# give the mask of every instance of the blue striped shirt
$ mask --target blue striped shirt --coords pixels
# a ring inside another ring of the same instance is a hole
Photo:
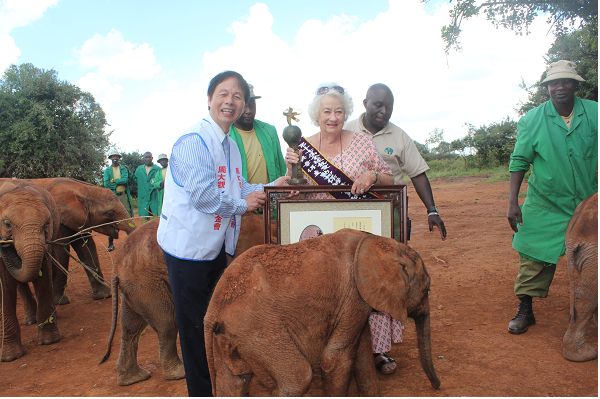
[[[243,198],[247,197],[252,191],[263,191],[263,184],[250,184],[242,177],[241,198],[236,198],[219,190],[217,184],[217,171],[211,154],[201,137],[195,133],[188,133],[179,138],[174,145],[169,163],[169,167],[176,183],[183,187],[189,196],[191,205],[200,212],[211,214],[217,214],[224,217],[230,217],[235,214],[240,215],[247,211],[247,203]],[[231,140],[211,118],[208,116],[204,119],[210,123],[222,142],[226,156],[229,157],[230,145],[235,145]]]

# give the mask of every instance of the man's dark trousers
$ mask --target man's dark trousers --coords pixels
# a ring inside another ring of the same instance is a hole
[[[203,321],[209,302],[211,294],[222,273],[226,267],[226,256],[224,246],[217,258],[211,261],[199,261],[183,260],[172,256],[164,251],[174,301],[184,367],[186,375],[186,380],[189,396],[212,396],[212,388],[205,347]]]

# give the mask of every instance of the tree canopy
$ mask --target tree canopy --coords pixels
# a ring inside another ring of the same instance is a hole
[[[489,0],[478,5],[475,0],[454,0],[454,6],[450,13],[450,23],[442,28],[442,37],[446,43],[446,54],[452,49],[457,50],[462,49],[458,40],[461,30],[461,25],[463,21],[478,15],[482,10],[486,15],[487,19],[496,27],[503,27],[514,31],[518,34],[529,34],[529,28],[534,19],[542,14],[546,14],[549,24],[556,35],[561,36],[575,29],[579,29],[588,26],[595,26],[596,34],[595,42],[597,47],[598,0]],[[426,2],[430,0],[420,0]]]
[[[70,177],[92,183],[101,183],[108,148],[110,132],[105,132],[108,125],[104,112],[91,94],[68,82],[59,80],[57,71],[40,69],[31,64],[22,64],[18,66],[13,64],[5,72],[0,81],[0,151],[4,154],[0,159],[0,177],[33,178],[60,177]]]

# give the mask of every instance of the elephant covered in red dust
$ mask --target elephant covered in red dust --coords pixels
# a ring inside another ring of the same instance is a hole
[[[587,330],[593,317],[597,320],[598,306],[598,195],[597,193],[582,202],[576,209],[567,229],[565,242],[570,283],[570,318],[568,328],[563,338],[563,355],[568,360],[578,362],[588,361],[597,358],[597,351],[585,341]]]
[[[323,396],[346,396],[353,367],[359,394],[363,396],[376,396],[380,394],[372,350],[368,319],[373,308],[390,313],[392,317],[405,322],[408,316],[415,320],[421,364],[433,387],[441,386],[432,362],[429,300],[430,278],[419,255],[409,247],[392,239],[348,229],[344,230],[288,245],[263,245],[252,248],[239,256],[225,271],[216,286],[204,319],[205,341],[214,396],[244,396],[253,377],[275,396],[302,396],[309,390],[314,370],[319,370],[323,378]]]
[[[31,293],[26,307],[31,313],[28,317],[38,320],[37,343],[46,345],[56,343],[61,339],[56,320],[55,308],[52,301],[52,265],[50,256],[54,253],[53,245],[47,242],[55,240],[59,232],[60,218],[54,199],[48,191],[39,186],[21,181],[15,180],[0,182],[0,238],[3,242],[0,246],[0,292],[2,299],[0,325],[0,361],[7,362],[12,361],[24,355],[16,310],[17,290],[26,286],[31,282],[34,288],[37,304]]]
[[[177,352],[176,340],[178,332],[174,306],[168,272],[162,249],[157,242],[157,230],[160,219],[155,219],[141,225],[130,234],[127,239],[115,252],[115,259],[112,278],[112,322],[107,351],[100,364],[104,363],[109,358],[117,321],[118,311],[119,289],[122,295],[120,322],[122,331],[120,352],[117,364],[117,381],[119,385],[130,385],[151,378],[151,373],[138,365],[137,352],[140,336],[148,324],[158,333],[160,353],[159,358],[164,378],[168,380],[180,379],[185,377],[183,364]],[[236,257],[249,248],[263,243],[263,217],[253,213],[247,213],[242,216],[241,230],[236,250]],[[234,258],[228,257],[228,264]],[[272,223],[272,232],[276,229]]]

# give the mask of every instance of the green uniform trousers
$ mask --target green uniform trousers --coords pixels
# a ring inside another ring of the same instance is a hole
[[[127,195],[127,192],[123,192],[119,194],[117,194],[117,197],[123,205],[127,211],[130,215],[132,214],[132,210],[129,203]]]
[[[526,295],[532,297],[537,297],[544,298],[548,296],[549,288],[552,282],[556,269],[556,264],[531,260],[519,254],[519,272],[516,279],[514,287],[514,291],[517,297],[521,298]]]

